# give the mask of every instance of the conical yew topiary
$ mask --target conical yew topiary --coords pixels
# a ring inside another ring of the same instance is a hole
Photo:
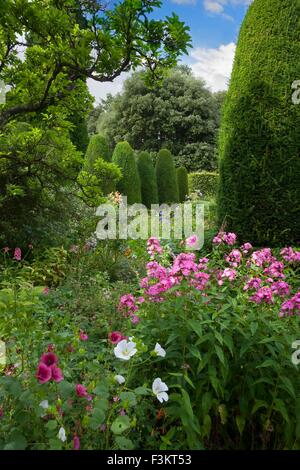
[[[188,173],[185,167],[181,166],[176,170],[177,180],[179,198],[179,202],[184,202],[189,193],[188,178]]]
[[[157,183],[155,171],[150,154],[146,151],[142,151],[138,156],[137,163],[140,178],[141,186],[141,190],[142,202],[146,207],[150,208],[151,204],[155,204],[159,203],[158,198]]]
[[[158,192],[159,199],[159,203],[170,203],[179,202],[178,190],[176,174],[173,158],[170,152],[166,149],[161,149],[158,154],[156,164],[156,172]]]
[[[122,174],[122,178],[117,185],[117,190],[122,194],[127,196],[127,204],[141,203],[141,189],[140,180],[137,168],[134,152],[128,142],[119,142],[116,146],[112,158],[112,162],[119,166],[121,170]]]
[[[254,0],[249,9],[242,26],[239,37],[231,80],[224,107],[220,136],[220,182],[218,198],[219,224],[225,223],[226,230],[237,232],[241,241],[250,240],[258,245],[278,245],[295,243],[300,240],[300,106],[295,99],[295,81],[300,79],[300,30],[299,26],[300,8],[300,0]]]

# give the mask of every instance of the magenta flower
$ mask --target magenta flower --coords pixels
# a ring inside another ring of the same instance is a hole
[[[0,420],[4,415],[4,410],[1,406],[0,411]]]
[[[42,293],[45,295],[48,295],[50,291],[51,290],[47,287],[45,287]]]
[[[114,331],[108,334],[110,335],[108,336],[109,340],[112,344],[118,344],[121,340],[125,339],[124,338],[121,332],[117,331]]]
[[[88,395],[88,391],[87,393],[86,387],[81,384],[77,384],[76,387],[75,386],[77,396],[81,397],[84,398],[82,397],[87,397]]]
[[[56,355],[51,351],[47,353],[43,353],[40,359],[40,362],[43,363],[49,367],[53,365],[58,363],[58,359]]]
[[[253,248],[251,244],[248,242],[246,243],[244,243],[240,248],[244,254],[246,254]]]
[[[21,261],[22,257],[22,253],[20,248],[18,246],[16,249],[15,247],[13,259],[18,260],[16,261]]]
[[[133,315],[132,314],[131,319],[132,324],[136,324],[139,323],[140,319],[137,315]]]
[[[80,330],[79,337],[81,341],[86,341],[88,340],[88,336],[85,331]]]
[[[73,438],[73,449],[75,450],[79,450],[80,448],[80,440],[78,436],[76,434]]]
[[[64,378],[61,369],[54,364],[51,367],[52,377],[51,377],[54,381],[58,383],[62,381]]]
[[[186,243],[187,247],[191,248],[195,247],[195,246],[198,242],[198,237],[196,235],[192,235],[186,239]]]
[[[46,363],[40,362],[38,366],[38,371],[37,369],[36,377],[41,384],[48,382],[50,380],[51,380],[52,375],[52,371],[50,367],[49,367],[45,364]]]

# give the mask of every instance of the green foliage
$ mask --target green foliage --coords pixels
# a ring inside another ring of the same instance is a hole
[[[5,104],[0,104],[0,230],[2,242],[17,243],[23,234],[23,243],[30,243],[43,228],[43,222],[56,224],[59,214],[65,208],[62,218],[68,219],[68,207],[79,194],[93,204],[101,199],[102,193],[96,178],[92,178],[93,190],[83,187],[85,178],[79,173],[82,167],[82,153],[85,149],[87,136],[85,122],[93,101],[86,83],[89,78],[100,82],[111,81],[123,72],[147,63],[148,81],[153,82],[161,77],[165,70],[175,65],[177,57],[186,50],[189,40],[188,28],[174,15],[163,20],[148,20],[149,15],[161,4],[156,0],[143,0],[136,2],[125,0],[109,8],[97,2],[33,0],[29,2],[8,0],[0,4],[0,80],[10,85]],[[32,227],[28,227],[28,220],[32,221]],[[19,52],[22,47],[22,58]]]
[[[225,104],[220,139],[220,179],[219,202],[219,224],[225,223],[228,230],[237,232],[243,240],[249,238],[259,245],[275,245],[299,241],[300,227],[300,207],[297,202],[300,198],[300,161],[299,157],[300,139],[300,106],[292,103],[292,84],[300,75],[299,36],[299,0],[255,0],[251,5],[241,28],[230,85]]]
[[[107,101],[103,102],[97,125],[98,132],[104,133],[112,144],[122,140],[127,140],[134,149],[157,153],[161,147],[168,148],[174,156],[176,166],[185,166],[188,171],[215,170],[217,165],[216,150],[216,138],[220,118],[221,94],[212,94],[205,86],[202,80],[193,76],[191,70],[185,66],[180,66],[170,72],[160,84],[150,87],[144,82],[144,72],[137,72],[125,81],[123,92],[115,97],[109,97]]]
[[[179,202],[184,202],[189,194],[188,177],[188,173],[185,167],[178,167],[176,171],[178,189],[179,197]]]
[[[198,172],[194,173],[190,173],[188,176],[189,184],[189,188],[190,192],[199,192],[204,197],[208,197],[215,196],[217,192],[219,177],[218,173],[214,172]]]
[[[117,185],[117,190],[122,194],[127,196],[127,200],[128,204],[141,203],[141,185],[134,153],[130,145],[126,142],[121,142],[117,144],[113,154],[112,161],[114,164],[118,165],[121,170],[122,174],[122,178]]]
[[[161,149],[158,154],[155,168],[156,172],[158,192],[159,199],[159,203],[171,203],[178,202],[179,200],[176,172],[174,164],[173,158],[169,150],[165,149]]]
[[[111,157],[112,155],[107,141],[105,137],[99,134],[91,136],[85,156],[84,163],[84,170],[88,171],[93,172],[95,162],[99,157],[108,162],[111,161]]]
[[[137,165],[141,183],[141,188],[142,202],[146,207],[150,208],[151,204],[158,204],[158,194],[156,176],[155,171],[150,154],[148,152],[142,151],[138,156],[137,161]]]

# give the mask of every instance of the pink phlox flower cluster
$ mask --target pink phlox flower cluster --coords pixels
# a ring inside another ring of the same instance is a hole
[[[194,253],[180,253],[175,259],[173,263],[173,265],[170,271],[171,276],[172,275],[177,275],[190,276],[193,272],[197,272],[198,268],[196,263],[195,262],[196,257]]]
[[[283,248],[280,253],[283,258],[284,259],[289,262],[292,263],[300,262],[300,251],[298,252],[293,250],[292,247],[285,247],[287,248]]]
[[[21,261],[22,257],[22,252],[20,248],[18,246],[16,249],[15,247],[13,259],[15,259],[17,261]]]
[[[152,257],[154,257],[156,253],[157,254],[162,254],[163,250],[158,239],[154,237],[152,237],[148,239],[147,244],[147,248],[148,254]]]
[[[236,243],[237,237],[235,233],[229,232],[219,232],[213,239],[213,244],[218,245],[219,245],[222,243],[224,243],[230,246],[234,245]]]
[[[273,293],[270,287],[265,286],[263,287],[262,287],[255,292],[255,294],[250,297],[250,301],[260,304],[263,302],[269,304],[273,303]]]
[[[282,317],[286,315],[300,315],[300,291],[299,291],[291,298],[287,300],[282,304],[281,309],[279,316]]]
[[[290,293],[290,288],[289,284],[283,281],[279,281],[272,283],[271,288],[271,289],[273,293],[282,297],[288,296]]]
[[[228,279],[230,281],[234,281],[236,277],[236,269],[226,268],[222,271],[218,271],[217,276],[217,281],[219,286],[223,285],[224,279]]]
[[[276,260],[272,262],[271,263],[268,267],[264,269],[264,274],[273,278],[284,279],[285,277],[285,275],[283,273],[284,265],[283,263]]]
[[[228,254],[230,255],[225,255],[225,259],[230,265],[231,266],[236,268],[241,263],[242,255],[240,251],[238,249],[234,249]]]
[[[246,291],[250,289],[254,289],[255,290],[259,289],[262,283],[262,280],[259,278],[253,278],[249,279],[243,288],[244,291]]]
[[[194,279],[193,277],[190,281],[190,285],[197,289],[197,290],[202,291],[204,290],[210,278],[210,275],[204,272],[196,272],[194,275]]]
[[[254,247],[250,244],[252,243],[247,242],[243,244],[240,248],[243,254],[248,254],[248,252]]]
[[[259,267],[263,267],[264,265],[268,265],[276,260],[273,256],[270,248],[263,248],[252,253],[251,260],[255,265]]]
[[[121,297],[119,303],[118,310],[122,312],[125,317],[131,317],[131,321],[133,324],[137,324],[140,320],[140,319],[136,314],[139,308],[138,303],[140,304],[140,303],[144,302],[144,297],[140,297],[137,301],[135,298],[132,294],[126,294]]]
[[[207,265],[209,261],[209,259],[207,258],[201,258],[200,260],[199,258],[198,267],[197,265],[198,270],[203,270],[207,269]]]

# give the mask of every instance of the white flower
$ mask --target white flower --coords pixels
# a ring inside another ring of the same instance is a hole
[[[135,342],[129,342],[125,339],[120,341],[114,349],[114,353],[117,358],[124,360],[129,360],[137,351]]]
[[[168,391],[168,387],[160,378],[156,378],[153,382],[152,386],[152,390],[154,394],[161,403],[164,401],[168,401],[168,395],[166,392]]]
[[[118,383],[119,384],[123,384],[125,382],[125,378],[121,375],[115,375],[114,378]]]
[[[156,352],[157,356],[164,357],[166,356],[166,352],[161,346],[159,343],[156,343],[154,351]]]
[[[62,426],[59,430],[58,434],[58,438],[63,442],[65,442],[67,438],[66,437],[66,433],[64,428]]]
[[[44,400],[38,405],[41,407],[46,410],[47,409],[49,408],[49,404],[48,400]]]

